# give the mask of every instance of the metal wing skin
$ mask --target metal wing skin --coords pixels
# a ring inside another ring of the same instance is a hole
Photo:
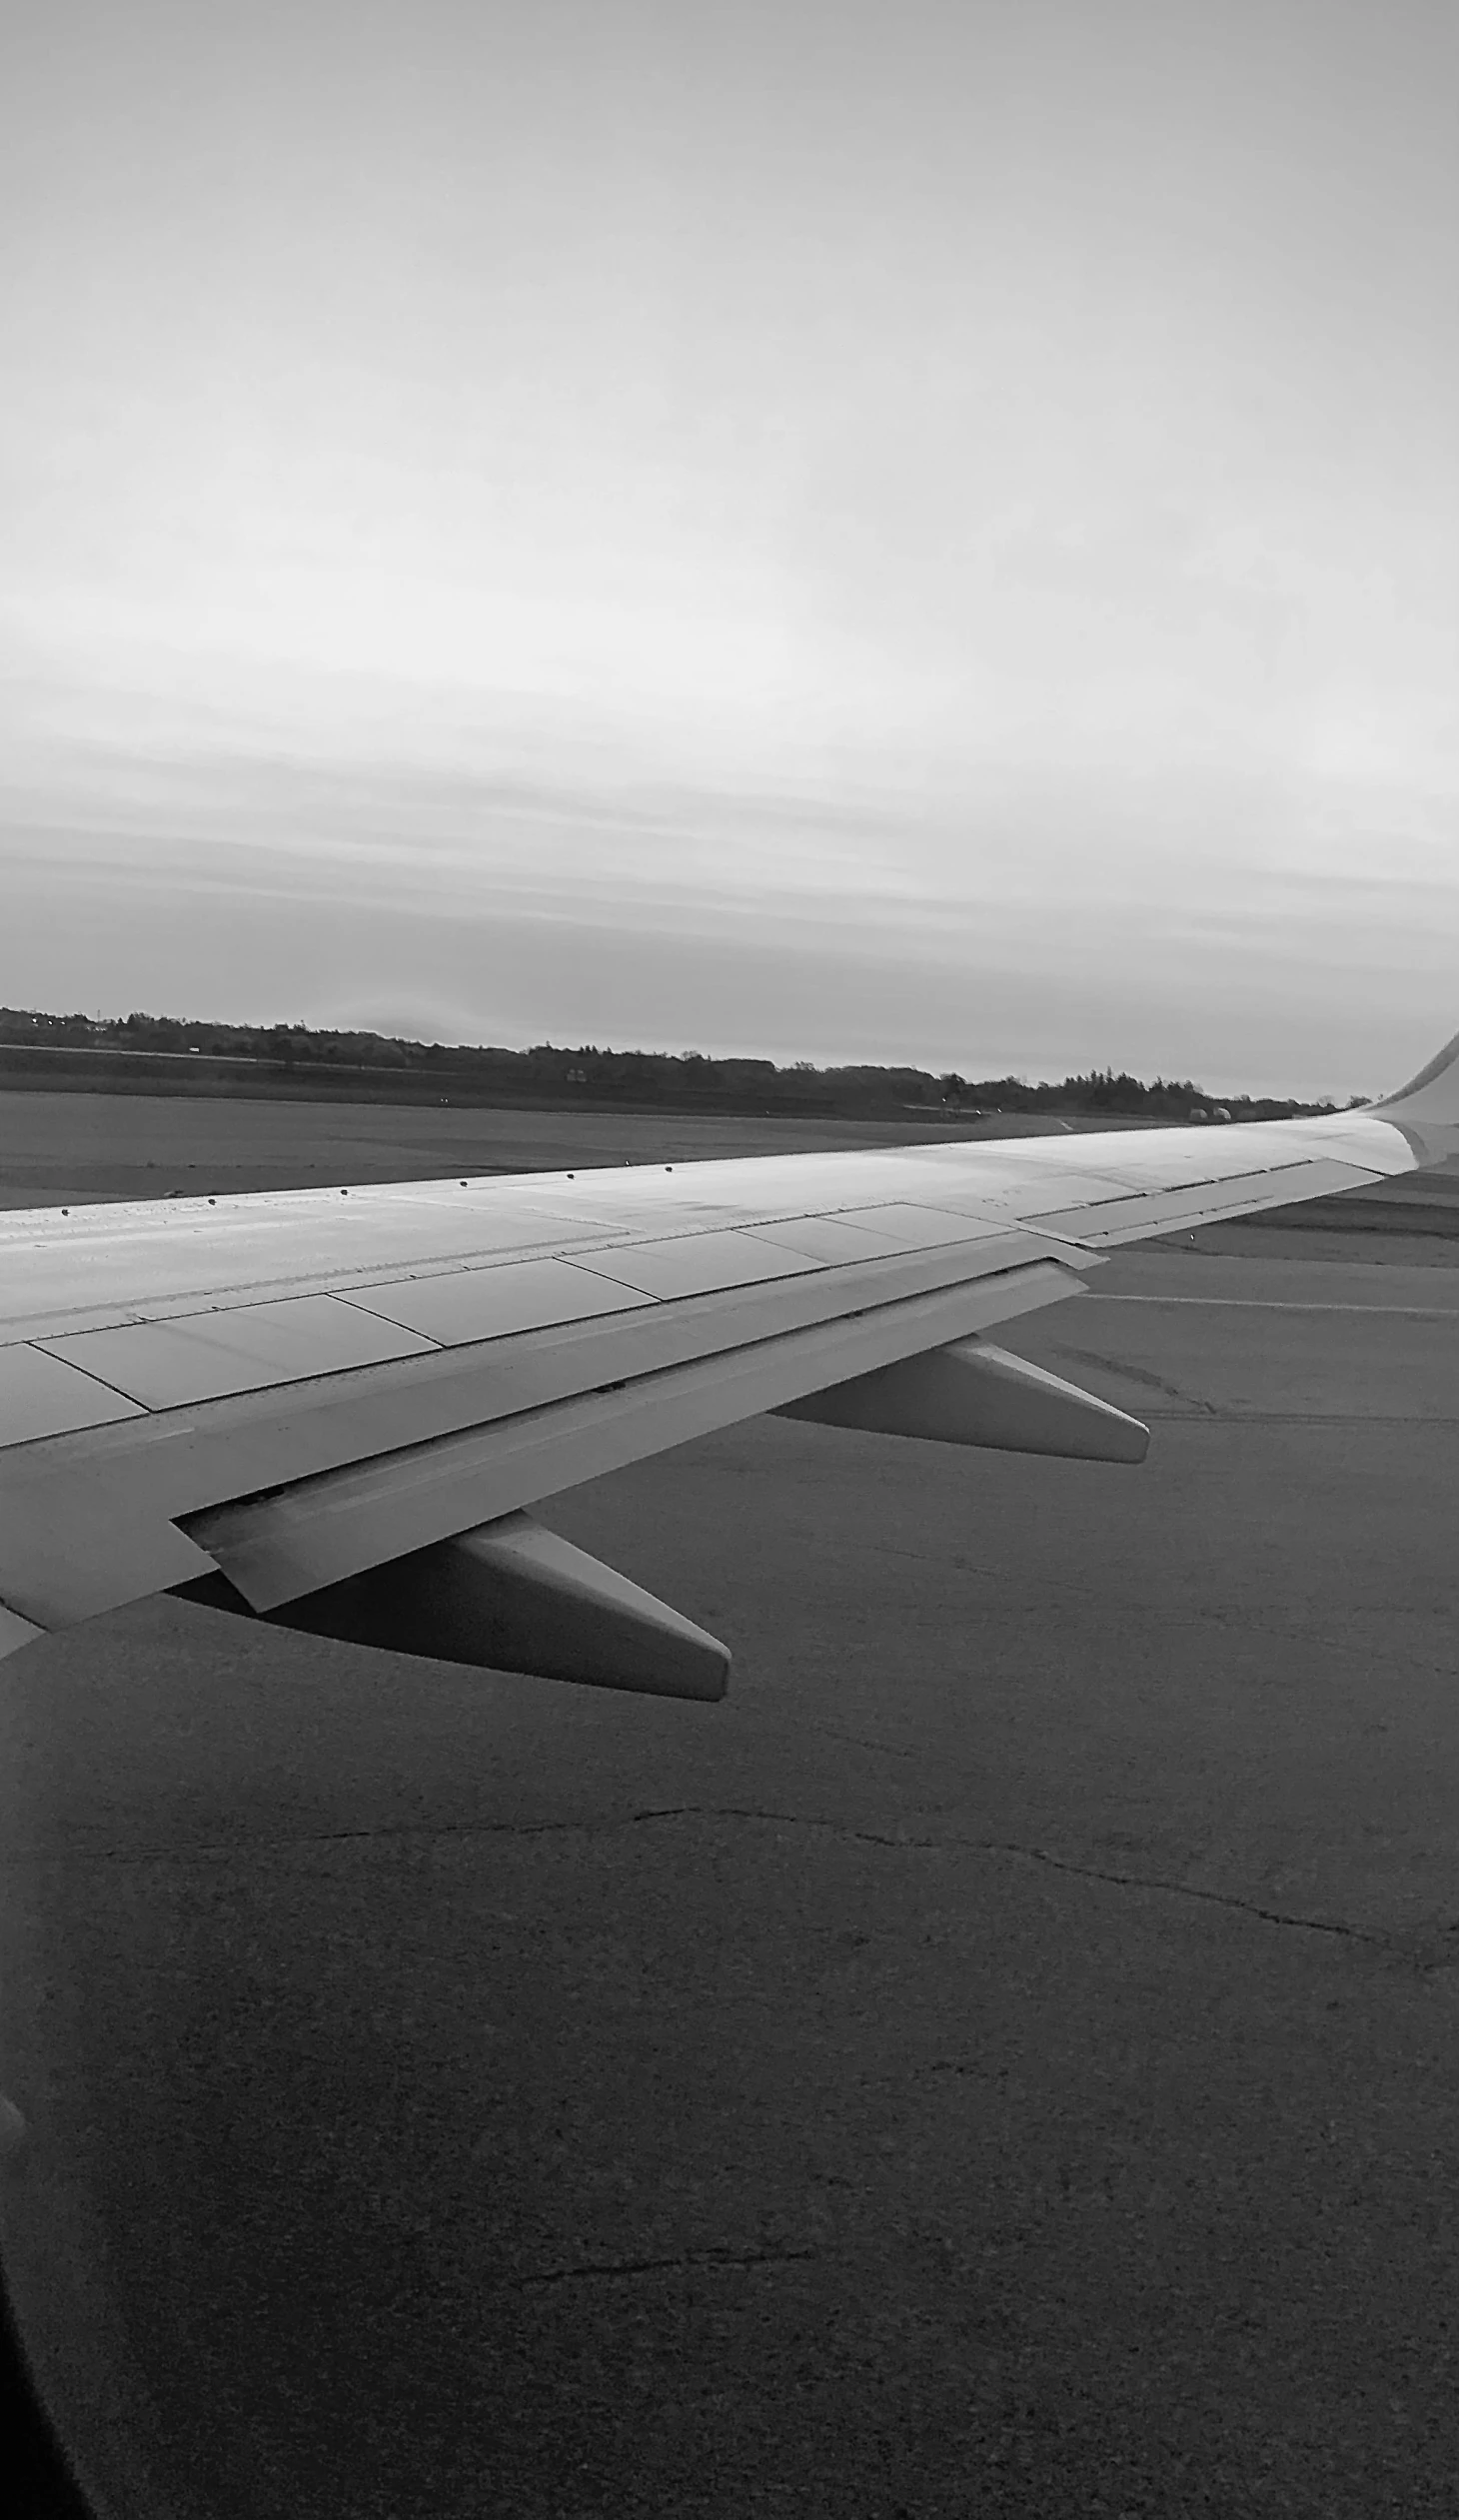
[[[557,1491],[766,1409],[959,1442],[1137,1460],[1145,1432],[1120,1413],[986,1344],[996,1323],[1081,1290],[1108,1250],[1139,1238],[1372,1183],[1459,1153],[1459,1038],[1399,1093],[1368,1109],[1302,1121],[921,1146],[907,1149],[19,1212],[0,1218],[0,1652],[161,1588],[179,1588],[294,1625],[464,1660],[706,1698],[721,1694],[729,1659],[715,1641],[531,1522],[528,1510]]]

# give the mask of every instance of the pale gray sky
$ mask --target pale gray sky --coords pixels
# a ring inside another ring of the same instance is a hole
[[[1412,1068],[1459,1019],[1459,22],[1452,0],[722,0],[48,1],[11,14],[0,70],[0,999],[338,1021],[505,1041],[551,1037],[1053,1072],[1095,1062],[1312,1091],[1368,1090]]]

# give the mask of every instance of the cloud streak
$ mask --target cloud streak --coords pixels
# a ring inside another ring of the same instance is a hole
[[[223,29],[166,0],[97,5],[53,10],[24,35],[0,105],[1,283],[13,381],[0,414],[0,992],[177,1005],[207,977],[221,1014],[332,1016],[396,1002],[439,1029],[1037,1068],[1104,1063],[1199,1070],[1232,1085],[1367,1089],[1453,1023],[1459,890],[1459,26],[1426,7],[1159,6],[757,3],[726,12],[654,0],[256,9]]]

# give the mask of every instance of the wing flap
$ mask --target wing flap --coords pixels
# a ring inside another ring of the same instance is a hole
[[[660,1301],[753,1285],[778,1278],[804,1274],[816,1266],[814,1261],[747,1231],[714,1230],[666,1239],[637,1241],[585,1256],[584,1263],[623,1285]]]
[[[435,1342],[330,1295],[313,1295],[86,1333],[46,1343],[39,1352],[66,1362],[153,1412],[367,1367],[433,1350]]]
[[[0,1441],[7,1445],[28,1444],[142,1415],[140,1404],[109,1388],[76,1365],[37,1348],[22,1344],[0,1348]]]
[[[347,1300],[361,1309],[410,1328],[439,1343],[455,1346],[627,1311],[649,1304],[653,1298],[599,1271],[569,1260],[551,1257],[407,1278],[352,1289]]]
[[[829,1270],[676,1303],[649,1303],[603,1319],[425,1353],[368,1369],[147,1416],[132,1410],[129,1422],[0,1450],[0,1595],[44,1627],[58,1626],[207,1571],[207,1561],[175,1525],[196,1510],[447,1438],[783,1334],[869,1317],[886,1307],[997,1275],[1012,1287],[1016,1268],[1058,1249],[1038,1236],[1010,1231],[990,1240]],[[526,1494],[458,1516],[455,1530],[531,1500]],[[574,1484],[570,1447],[559,1463],[557,1486]],[[1000,1317],[995,1307],[942,1336]],[[1083,1285],[1065,1270],[1059,1288]]]
[[[1137,1190],[1073,1210],[1028,1208],[1027,1221],[1039,1229],[1075,1240],[1093,1250],[1167,1231],[1194,1228],[1202,1224],[1367,1185],[1379,1176],[1366,1169],[1333,1160],[1313,1160],[1222,1179]]]
[[[181,1530],[218,1565],[253,1608],[262,1612],[518,1507],[825,1386],[851,1371],[881,1365],[1084,1289],[1082,1278],[1059,1261],[1038,1260],[922,1296],[644,1375],[617,1388],[605,1388],[269,1492],[178,1517]]]

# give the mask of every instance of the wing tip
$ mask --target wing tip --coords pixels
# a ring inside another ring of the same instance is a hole
[[[1445,1106],[1459,1118],[1459,1033],[1456,1033],[1410,1080],[1379,1100],[1374,1108],[1392,1108],[1412,1101],[1421,1096],[1429,1099],[1435,1087],[1443,1086]]]
[[[1374,1115],[1387,1119],[1415,1141],[1421,1160],[1438,1161],[1459,1149],[1459,1034],[1454,1035],[1409,1081],[1370,1106]]]

